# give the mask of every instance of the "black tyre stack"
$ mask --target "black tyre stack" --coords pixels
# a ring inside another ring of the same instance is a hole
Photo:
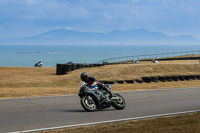
[[[190,79],[192,80],[196,80],[196,76],[194,75],[190,75]]]
[[[151,77],[142,77],[142,80],[146,83],[151,83]]]
[[[200,75],[196,75],[196,79],[200,80]]]
[[[172,80],[172,76],[166,76],[166,81],[167,81],[171,82]]]
[[[71,71],[71,69],[72,69],[70,64],[66,64],[62,65],[64,66],[64,73],[63,74],[65,74],[67,72]]]
[[[76,68],[76,64],[71,64],[71,71],[74,71]]]
[[[179,75],[178,78],[180,81],[184,81],[185,79],[185,75]]]
[[[119,84],[123,84],[124,82],[124,80],[117,80],[115,81]]]
[[[125,82],[130,84],[134,83],[134,80],[125,80]]]
[[[174,81],[178,81],[178,76],[172,76],[172,80]]]
[[[66,72],[74,71],[76,69],[86,68],[93,67],[98,67],[106,65],[104,64],[86,64],[76,63],[74,64],[57,64],[56,67],[56,74],[59,75],[66,74]]]
[[[189,75],[185,75],[185,80],[190,80],[190,76]]]
[[[166,81],[166,77],[164,76],[159,76],[158,79],[159,81],[164,82]]]
[[[143,83],[144,81],[141,79],[135,79],[135,82],[139,83]]]
[[[61,75],[64,74],[64,65],[62,64],[57,64],[56,69],[56,73],[57,75]]]
[[[150,77],[152,82],[158,82],[158,76],[152,76]]]
[[[81,69],[81,64],[76,64],[76,69]]]

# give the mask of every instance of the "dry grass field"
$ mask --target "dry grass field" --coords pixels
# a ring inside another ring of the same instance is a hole
[[[200,75],[200,65],[198,60],[191,60],[183,61],[180,60],[176,61],[160,61],[159,64],[152,64],[149,62],[142,62],[139,64],[132,64],[110,65],[99,67],[79,69],[76,70],[64,75],[56,75],[56,68],[54,67],[39,68],[29,67],[0,67],[0,99],[9,98],[34,97],[41,96],[62,95],[73,94],[77,94],[79,89],[78,84],[80,80],[80,73],[85,71],[97,78],[99,80],[123,80],[140,79],[145,76],[159,76],[182,75]],[[170,132],[175,133],[179,132],[182,133],[188,133],[193,132],[198,133],[200,130],[200,112],[196,113],[188,114],[177,116],[169,117],[152,119],[135,121],[123,122],[114,123],[80,127],[63,129],[54,131],[43,131],[41,132],[74,133],[98,133],[102,132],[106,133],[110,132],[127,133],[133,132],[142,133],[153,133],[151,132],[160,133],[166,133]],[[180,81],[148,83],[119,84],[115,83],[112,88],[112,91],[132,91],[137,90],[158,89],[173,88],[196,87],[200,87],[200,80],[191,80],[187,81]]]
[[[88,126],[69,128],[57,130],[47,131],[40,132],[42,133],[46,132],[47,133],[93,133],[111,133],[109,132],[118,133],[199,133],[200,131],[200,120],[199,122],[200,116],[200,112],[196,112],[198,113],[185,114],[183,115],[166,117],[158,118],[143,120],[134,121],[122,122],[111,123],[96,125],[92,126]]]
[[[58,95],[77,94],[79,89],[78,84],[80,80],[80,73],[85,71],[99,80],[113,80],[111,81],[120,80],[125,80],[140,79],[144,76],[152,76],[181,75],[200,74],[200,65],[198,60],[191,60],[183,61],[180,60],[176,61],[163,61],[158,64],[152,64],[149,62],[142,62],[139,64],[131,64],[109,65],[98,67],[79,69],[72,71],[67,74],[63,75],[56,75],[56,67],[43,67],[39,68],[33,67],[0,67],[0,98],[15,98],[28,97],[47,96]],[[179,81],[150,83],[146,83],[120,84],[115,83],[112,88],[112,91],[129,91],[149,89],[158,89],[173,88],[192,87],[196,87],[200,86],[200,80],[192,80],[188,81]]]

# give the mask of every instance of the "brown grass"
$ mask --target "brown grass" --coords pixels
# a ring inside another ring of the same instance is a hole
[[[80,73],[86,71],[91,75],[95,76],[99,80],[122,80],[139,79],[144,76],[167,75],[181,75],[200,74],[200,66],[197,60],[190,61],[164,61],[159,64],[152,64],[148,62],[141,62],[141,64],[132,64],[110,65],[99,67],[79,69],[76,70],[64,75],[56,75],[56,67],[44,67],[40,68],[28,67],[0,67],[0,98],[5,98],[28,97],[43,96],[56,95],[77,94],[79,89],[78,84],[80,80]],[[146,83],[140,84],[141,83],[127,84],[114,84],[111,91],[128,91],[148,89],[172,88],[191,87],[196,87],[200,86],[199,80],[192,80],[190,81],[167,82],[149,83],[151,84]]]
[[[179,75],[200,74],[200,68],[199,61],[195,60],[187,61],[160,61],[159,64],[152,64],[149,62],[141,62],[141,64],[114,65],[110,65],[101,67],[80,69],[73,71],[68,74],[64,75],[56,75],[56,68],[54,67],[41,68],[25,67],[0,67],[0,98],[32,97],[39,96],[60,95],[73,94],[77,94],[79,89],[78,86],[80,79],[79,77],[80,73],[86,71],[100,80],[116,80],[139,79],[144,76],[167,75]],[[179,116],[136,121],[122,122],[106,124],[103,124],[95,126],[88,126],[72,128],[63,129],[55,131],[43,131],[46,132],[55,132],[64,133],[68,132],[79,133],[97,133],[102,132],[106,133],[111,132],[127,133],[132,132],[142,133],[149,132],[161,133],[176,132],[186,133],[193,132],[198,133],[200,130],[200,113],[193,113]],[[199,80],[189,80],[191,81],[165,82],[149,83],[119,84],[114,84],[111,91],[126,91],[154,89],[176,88],[189,87],[199,87],[200,85]]]
[[[58,130],[43,131],[43,132],[50,133],[56,132],[57,133],[111,133],[109,132],[116,133],[199,133],[200,131],[200,120],[199,122],[200,116],[200,112],[196,113],[186,114],[183,115],[158,118],[143,120],[134,121],[122,122],[110,123],[97,125],[91,126],[86,126],[71,128],[62,129]]]

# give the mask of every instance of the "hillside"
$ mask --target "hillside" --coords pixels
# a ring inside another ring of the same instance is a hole
[[[0,45],[13,44],[55,44],[64,44],[68,45],[77,44],[81,45],[86,44],[90,44],[94,45],[99,44],[151,44],[198,44],[200,41],[193,37],[189,35],[187,35],[169,36],[160,32],[156,32],[147,30],[145,29],[127,30],[123,31],[119,30],[114,30],[106,33],[100,32],[83,32],[70,30],[60,29],[56,29],[58,30],[53,30],[43,33],[39,35],[27,37],[19,38],[12,38],[0,39]]]
[[[95,77],[99,80],[123,80],[140,79],[145,76],[153,76],[157,75],[161,76],[179,75],[200,75],[200,66],[197,60],[193,61],[187,62],[180,64],[174,64],[172,63],[164,64],[163,65],[161,61],[160,64],[132,64],[110,65],[98,67],[79,69],[76,70],[64,75],[56,75],[56,67],[49,67],[45,68],[45,67],[40,68],[26,67],[0,67],[0,98],[24,97],[47,96],[52,95],[56,95],[77,94],[79,90],[78,84],[80,81],[80,73],[86,71]],[[124,84],[119,84],[115,83],[112,88],[112,91],[128,91],[148,89],[155,89],[174,88],[191,87],[195,87],[200,86],[199,80],[190,80],[188,81],[157,82],[155,83],[136,83],[130,84],[126,83]]]

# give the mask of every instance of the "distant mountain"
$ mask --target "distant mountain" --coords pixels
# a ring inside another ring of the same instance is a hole
[[[94,32],[82,32],[70,30],[60,29],[56,29],[58,30],[53,30],[34,36],[19,38],[12,38],[0,39],[0,43],[1,45],[6,44],[64,44],[68,45],[73,44],[109,44],[160,44],[199,44],[200,42],[200,41],[193,37],[189,35],[169,36],[160,32],[156,32],[150,31],[144,29],[130,30],[123,31],[119,30],[114,30],[106,33]]]

